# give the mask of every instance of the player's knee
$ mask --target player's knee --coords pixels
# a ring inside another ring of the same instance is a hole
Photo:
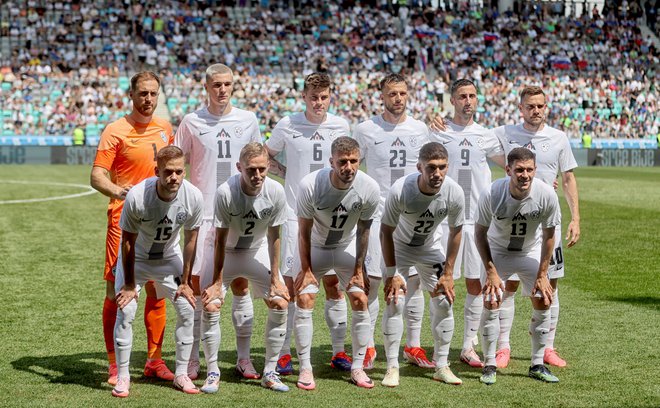
[[[221,303],[220,299],[217,299],[204,306],[204,311],[206,312],[215,313],[220,311],[222,303]]]
[[[466,278],[465,281],[466,281],[466,285],[467,293],[474,296],[478,296],[481,292],[481,284],[479,279],[470,279]]]
[[[299,308],[306,309],[313,309],[314,307],[315,299],[315,295],[311,294],[301,294],[297,296],[296,303]]]
[[[352,310],[357,311],[361,311],[368,310],[368,299],[366,294],[362,292],[351,292],[349,295]]]
[[[288,308],[288,302],[284,299],[278,296],[268,300],[266,301],[268,308],[276,310],[284,310]]]

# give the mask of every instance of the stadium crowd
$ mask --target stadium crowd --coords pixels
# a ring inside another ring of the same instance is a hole
[[[407,73],[414,91],[410,103],[411,114],[422,120],[436,114],[447,114],[447,86],[458,77],[471,78],[479,85],[483,108],[476,119],[488,127],[519,121],[516,105],[517,91],[524,85],[540,85],[549,92],[549,123],[566,131],[574,139],[589,131],[596,137],[655,138],[659,132],[660,120],[657,114],[658,52],[650,38],[644,38],[639,28],[643,13],[650,28],[655,26],[656,7],[651,0],[645,3],[644,13],[635,2],[608,1],[602,11],[595,9],[577,18],[554,13],[551,8],[514,2],[514,9],[501,14],[487,7],[446,10],[423,7],[376,7],[345,2],[340,5],[317,1],[292,2],[293,7],[227,7],[215,1],[127,4],[120,1],[98,0],[93,3],[27,1],[5,2],[0,8],[11,17],[0,24],[0,94],[3,134],[70,134],[75,126],[84,126],[90,136],[98,133],[105,124],[123,115],[128,107],[128,78],[134,70],[149,68],[161,74],[172,122],[176,125],[183,115],[205,103],[201,70],[210,63],[222,61],[239,73],[234,104],[256,112],[265,133],[285,114],[301,109],[297,97],[303,77],[313,71],[328,71],[337,85],[332,109],[354,124],[373,115],[381,107],[376,82],[387,71]]]

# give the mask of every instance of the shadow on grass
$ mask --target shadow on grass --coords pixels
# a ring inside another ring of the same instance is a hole
[[[611,296],[611,297],[604,298],[609,301],[613,301],[627,303],[636,306],[644,307],[656,311],[660,311],[660,297],[648,296]]]
[[[79,385],[94,389],[109,389],[110,385],[106,382],[108,377],[106,357],[106,353],[80,353],[78,354],[34,357],[28,356],[20,358],[11,362],[12,367],[17,370],[40,376],[54,384],[72,384]],[[171,387],[171,382],[144,377],[142,371],[146,358],[146,352],[136,352],[132,354],[130,374],[133,381]],[[172,367],[173,352],[171,356],[167,356],[168,366]]]

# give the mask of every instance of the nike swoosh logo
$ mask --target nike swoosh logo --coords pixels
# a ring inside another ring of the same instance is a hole
[[[141,219],[141,222],[149,222],[153,221],[153,219],[149,220],[143,219]]]
[[[316,209],[320,211],[326,210],[327,209],[331,207],[327,207],[323,208],[317,207]]]
[[[415,214],[414,210],[413,212],[404,211],[405,214]]]
[[[230,216],[238,216],[242,213],[233,214],[230,212]]]
[[[281,334],[278,336],[283,337],[287,334],[285,333],[279,333]]]
[[[443,141],[442,144],[444,145],[446,145],[452,142],[450,141]]]
[[[508,141],[508,144],[513,145],[519,144],[515,141],[510,141],[512,140]]]
[[[378,142],[373,143],[376,145],[383,143],[385,141],[380,141]]]
[[[300,134],[296,135],[293,135],[294,140],[296,138],[298,138],[304,136]]]
[[[503,220],[507,218],[508,217],[501,217],[497,216],[496,219],[499,220]]]
[[[200,132],[200,136],[203,136],[210,133],[214,132],[214,130],[210,130],[212,131],[202,132],[204,133]]]

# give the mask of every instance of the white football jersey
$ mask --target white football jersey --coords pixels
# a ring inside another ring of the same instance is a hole
[[[339,136],[350,136],[350,128],[347,120],[327,112],[326,121],[320,124],[311,123],[306,119],[304,111],[282,118],[273,129],[271,137],[265,142],[268,148],[278,153],[284,151],[286,162],[285,188],[287,203],[291,209],[292,215],[296,207],[296,199],[300,180],[305,176],[317,170],[329,167],[329,159],[331,155],[331,144]]]
[[[361,171],[357,172],[353,183],[348,189],[342,190],[337,189],[331,184],[330,175],[332,170],[328,168],[316,171],[304,177],[300,182],[300,187],[298,192],[297,213],[298,217],[314,220],[311,236],[311,245],[329,248],[335,248],[346,245],[352,241],[355,236],[355,231],[358,220],[368,220],[373,219],[379,204],[379,188],[377,182]]]
[[[464,224],[464,193],[458,184],[450,178],[445,178],[438,193],[434,195],[428,195],[421,192],[418,185],[418,179],[421,173],[414,173],[397,180],[391,188],[387,198],[380,223],[396,228],[393,237],[396,244],[401,244],[413,247],[422,247],[442,250],[440,234],[435,233],[442,220],[447,219],[450,227],[456,227]]]
[[[509,176],[497,180],[481,195],[475,220],[477,224],[488,227],[488,238],[491,246],[513,252],[528,253],[536,249],[541,245],[542,237],[542,228],[553,228],[561,223],[560,209],[557,196],[553,188],[540,180],[535,178],[532,182],[530,194],[522,200],[517,200],[512,197],[509,190]]]
[[[565,172],[573,169],[578,166],[571,149],[569,140],[567,136],[564,132],[546,125],[539,131],[534,133],[528,131],[524,128],[522,123],[515,125],[507,125],[496,128],[494,131],[501,143],[506,155],[514,148],[519,147],[525,147],[535,153],[537,169],[535,178],[539,179],[552,186],[556,177],[558,172]]]
[[[447,175],[457,182],[463,190],[465,197],[465,210],[466,224],[473,224],[479,196],[491,183],[491,171],[486,158],[502,155],[503,151],[500,142],[491,129],[487,129],[480,125],[475,123],[465,127],[449,122],[447,130],[443,132],[435,132],[431,133],[431,139],[443,144],[448,151],[449,165]]]
[[[262,142],[258,122],[255,113],[233,107],[228,114],[221,116],[212,115],[205,107],[194,112],[185,115],[176,132],[174,144],[183,150],[190,165],[189,177],[191,182],[203,192],[205,205],[205,219],[213,219],[213,201],[216,189],[231,176],[238,173],[236,166],[239,159],[241,149],[249,142]]]
[[[183,180],[176,197],[170,202],[163,201],[158,197],[156,189],[157,177],[150,177],[130,189],[126,197],[120,220],[120,227],[125,231],[138,234],[135,246],[135,260],[144,260],[173,259],[181,256],[181,250],[179,244],[179,235],[181,226],[185,230],[193,230],[199,228],[203,220],[203,199],[202,194],[196,187],[186,180]]]
[[[367,174],[377,181],[380,188],[381,208],[384,204],[391,185],[397,180],[406,175],[417,172],[416,166],[421,147],[429,141],[429,130],[425,124],[408,116],[404,122],[399,124],[391,124],[383,119],[381,114],[357,125],[354,131],[354,137],[359,142],[361,149],[361,154],[365,161]]]
[[[217,189],[215,200],[215,215],[214,226],[218,228],[229,228],[226,246],[227,250],[238,250],[255,249],[264,245],[267,228],[282,225],[286,220],[286,201],[283,187],[275,180],[266,178],[259,194],[255,196],[251,196],[244,193],[240,185],[240,174],[236,174]]]

